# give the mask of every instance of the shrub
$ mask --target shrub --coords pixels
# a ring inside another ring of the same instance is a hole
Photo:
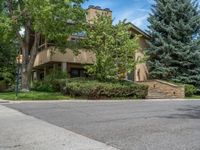
[[[185,87],[185,96],[188,97],[192,96],[197,93],[197,89],[194,85],[186,84]]]
[[[66,72],[55,72],[53,73],[48,75],[43,79],[45,80],[39,81],[35,81],[33,84],[32,89],[36,91],[51,92],[58,92],[60,91],[63,84],[64,83],[66,82],[67,74]]]
[[[64,93],[63,94],[72,96],[77,97],[85,98],[90,99],[102,99],[123,98],[135,98],[142,99],[146,97],[148,92],[148,86],[144,85],[140,85],[132,83],[127,81],[123,81],[101,82],[94,80],[88,80],[82,79],[78,78],[80,79],[73,79],[67,80],[67,82],[65,86],[62,91]]]
[[[6,90],[7,88],[7,84],[5,80],[0,80],[0,92],[2,92]]]

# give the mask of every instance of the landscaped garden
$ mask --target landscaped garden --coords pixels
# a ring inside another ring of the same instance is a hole
[[[57,100],[78,99],[90,99],[94,100],[103,99],[144,99],[147,95],[148,90],[148,86],[136,84],[133,83],[128,81],[117,81],[101,82],[97,80],[93,80],[81,78],[73,79],[67,79],[55,80],[49,81],[51,80],[38,81],[30,92],[20,92],[16,98],[16,92],[4,92],[0,93],[0,99],[11,100]]]
[[[146,97],[148,87],[124,80],[130,73],[135,72],[139,74],[141,70],[134,69],[138,63],[146,63],[148,67],[148,75],[149,79],[159,79],[174,82],[180,84],[186,84],[186,88],[185,93],[187,98],[199,98],[199,96],[193,96],[200,94],[200,46],[199,42],[200,18],[200,14],[196,3],[189,1],[181,1],[181,6],[179,1],[173,0],[168,2],[164,1],[155,2],[152,13],[148,19],[149,23],[149,29],[148,34],[142,31],[142,35],[130,33],[130,26],[125,20],[114,23],[110,15],[97,15],[94,19],[92,25],[87,22],[85,16],[86,12],[82,7],[83,0],[78,1],[72,0],[68,2],[42,1],[29,0],[22,3],[18,0],[14,6],[11,2],[2,1],[2,9],[0,9],[0,33],[2,36],[0,38],[0,91],[7,90],[12,91],[0,93],[0,98],[13,100],[16,99],[15,92],[16,76],[21,79],[20,89],[31,92],[20,92],[17,99],[21,100],[28,99],[33,100],[81,98],[88,99],[142,99]],[[91,63],[85,63],[85,69],[89,78],[81,79],[69,79],[65,73],[56,73],[56,66],[48,73],[44,71],[40,80],[36,81],[32,79],[32,73],[36,67],[34,65],[37,54],[44,45],[47,46],[51,43],[55,46],[55,51],[64,52],[68,49],[72,50],[74,54],[78,54],[78,49],[83,49],[92,53],[95,55],[95,62]],[[141,50],[140,40],[145,34],[148,38],[147,48]],[[83,37],[74,41],[67,41],[72,35],[82,33]],[[144,58],[136,58],[136,54],[144,52]],[[21,34],[23,28],[25,33]],[[40,43],[43,41],[50,43]],[[168,7],[165,6],[167,2]]]
[[[126,99],[144,99],[147,95],[148,90],[148,86],[132,83],[134,82],[119,80],[114,79],[107,81],[109,80],[100,81],[96,79],[88,78],[67,78],[66,80],[66,76],[65,73],[57,73],[49,75],[42,81],[37,81],[33,83],[32,90],[36,91],[55,92],[60,92],[64,95],[69,96],[73,98],[90,99],[117,99],[121,98]]]

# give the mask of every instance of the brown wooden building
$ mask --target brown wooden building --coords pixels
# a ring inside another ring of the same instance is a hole
[[[84,69],[84,66],[88,64],[93,64],[95,61],[95,56],[93,53],[79,49],[79,55],[75,55],[72,50],[69,49],[68,48],[64,54],[58,51],[54,51],[54,47],[49,45],[47,42],[46,44],[44,39],[43,38],[44,45],[38,53],[34,64],[33,74],[33,78],[34,80],[38,80],[43,78],[47,75],[53,71],[58,70],[66,71],[69,75],[71,77],[82,77],[86,76]],[[147,47],[147,42],[145,41],[149,40],[149,36],[144,32],[133,24],[129,23],[131,27],[130,31],[134,34],[136,34],[141,35],[140,40],[140,51],[136,54],[135,58],[138,60],[142,59],[144,56],[144,51]],[[142,63],[137,65],[134,72],[130,74],[127,74],[127,79],[137,81],[143,81],[147,80],[148,74],[148,70],[145,63]],[[97,15],[98,14],[104,14],[104,13],[112,17],[112,12],[109,8],[103,9],[99,7],[90,6],[87,10],[87,19],[88,23],[92,23],[95,17],[96,19]],[[70,37],[69,41],[74,41],[78,38],[84,38],[80,36],[82,35],[74,35]]]

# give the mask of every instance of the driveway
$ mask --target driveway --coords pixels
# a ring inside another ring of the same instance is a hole
[[[46,122],[82,135],[94,140],[119,149],[122,150],[200,150],[200,101],[169,101],[159,102],[137,101],[97,102],[55,102],[25,103],[7,104],[6,106],[20,111],[28,115],[33,116]]]

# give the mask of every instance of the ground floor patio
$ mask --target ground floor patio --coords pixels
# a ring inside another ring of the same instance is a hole
[[[32,80],[41,80],[46,76],[52,73],[53,72],[61,71],[66,72],[69,78],[80,77],[89,77],[85,68],[88,65],[92,65],[90,64],[85,64],[69,62],[49,62],[35,67],[34,68],[32,72]],[[137,64],[135,71],[133,71],[129,73],[125,73],[122,75],[124,79],[125,79],[138,82],[139,81],[146,81],[147,79],[147,73],[143,64],[139,64],[138,66]]]
[[[51,63],[44,64],[34,68],[32,74],[32,79],[35,80],[41,80],[46,76],[52,73],[53,72],[57,72],[62,71],[67,73],[68,77],[72,78],[77,77],[87,77],[87,74],[85,68],[84,68],[87,64],[72,63],[62,62],[49,62]]]

